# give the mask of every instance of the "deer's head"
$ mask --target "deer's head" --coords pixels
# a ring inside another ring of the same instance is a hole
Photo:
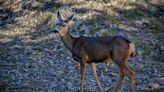
[[[72,15],[69,17],[65,19],[61,18],[63,17],[61,16],[59,10],[57,14],[57,19],[56,24],[54,30],[55,34],[56,33],[62,34],[61,35],[67,31],[69,25],[72,21],[74,15]]]

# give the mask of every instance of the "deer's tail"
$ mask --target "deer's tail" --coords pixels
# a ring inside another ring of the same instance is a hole
[[[134,43],[130,42],[129,44],[130,48],[130,53],[129,53],[131,57],[135,55],[135,47]]]

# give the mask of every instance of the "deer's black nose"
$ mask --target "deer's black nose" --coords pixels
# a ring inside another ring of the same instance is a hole
[[[53,30],[55,31],[53,32],[58,33],[58,30],[56,29]]]

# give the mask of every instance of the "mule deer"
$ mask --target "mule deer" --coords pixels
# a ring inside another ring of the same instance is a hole
[[[112,60],[118,67],[118,69],[120,73],[120,78],[117,85],[115,89],[115,92],[118,92],[122,85],[123,80],[126,74],[129,78],[130,82],[130,92],[133,92],[134,76],[134,75],[131,69],[129,68],[128,63],[128,58],[134,54],[134,50],[135,50],[134,44],[127,39],[121,36],[112,36],[94,37],[88,37],[84,36],[76,37],[76,38],[71,35],[69,31],[69,26],[72,20],[73,16],[73,15],[69,17],[65,20],[64,21],[60,14],[58,11],[57,16],[57,22],[55,26],[54,32],[57,33],[61,36],[61,39],[66,47],[67,48],[69,49],[72,54],[73,58],[80,63],[80,72],[81,76],[80,85],[80,92],[84,92],[83,85],[84,78],[85,74],[85,70],[86,64],[90,64],[92,68],[93,74],[93,76],[101,92],[104,92],[104,90],[101,85],[97,77],[96,68],[96,64],[94,63],[105,62],[111,62],[108,60]]]

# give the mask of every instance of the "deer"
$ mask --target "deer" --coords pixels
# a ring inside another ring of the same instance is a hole
[[[130,81],[130,92],[133,92],[134,88],[134,72],[129,68],[128,63],[128,58],[134,56],[135,50],[135,46],[133,42],[122,36],[108,36],[92,37],[84,36],[74,37],[74,36],[70,34],[70,30],[69,27],[72,23],[74,14],[73,13],[70,17],[64,18],[61,16],[59,10],[57,13],[57,18],[55,26],[53,30],[53,32],[54,32],[60,36],[61,40],[64,44],[66,48],[70,51],[74,60],[77,61],[80,65],[80,92],[84,92],[84,85],[85,69],[87,64],[89,64],[91,67],[93,76],[99,88],[100,92],[104,92],[104,90],[101,85],[100,81],[98,79],[96,69],[96,64],[99,63],[107,62],[112,62],[116,64],[118,68],[119,74],[120,79],[119,79],[115,89],[114,90],[115,92],[119,92],[119,91],[122,86],[123,81],[125,76],[129,76],[128,77]]]

